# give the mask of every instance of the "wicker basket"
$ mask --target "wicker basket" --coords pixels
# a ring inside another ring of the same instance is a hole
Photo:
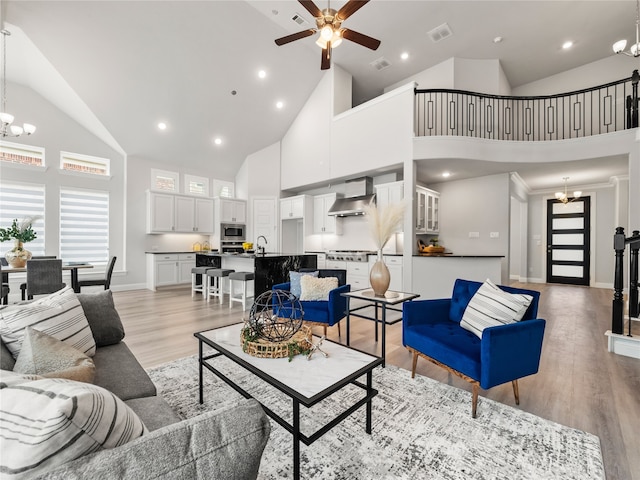
[[[245,330],[241,330],[241,345],[244,352],[255,357],[264,358],[282,358],[289,357],[289,349],[291,344],[297,344],[303,350],[308,349],[311,343],[312,337],[312,330],[310,326],[304,325],[288,340],[279,342],[272,342],[262,338],[251,341],[245,339]]]

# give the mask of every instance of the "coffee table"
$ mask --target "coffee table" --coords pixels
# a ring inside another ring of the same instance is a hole
[[[308,446],[361,407],[366,404],[366,421],[365,430],[367,434],[371,434],[372,412],[372,399],[379,392],[372,386],[372,373],[374,368],[382,364],[382,359],[348,347],[326,340],[322,345],[322,350],[328,354],[327,358],[316,352],[311,360],[307,360],[305,356],[298,355],[290,362],[287,358],[271,359],[254,357],[243,352],[240,343],[240,335],[243,324],[239,323],[229,326],[193,334],[199,340],[199,402],[203,404],[203,371],[205,367],[246,398],[252,398],[251,394],[245,390],[226,375],[213,366],[213,360],[221,356],[228,358],[292,399],[293,415],[292,423],[288,422],[261,401],[261,405],[266,413],[293,436],[293,465],[294,479],[300,479],[300,441]],[[361,388],[364,392],[364,396],[348,407],[340,414],[310,435],[300,432],[300,405],[309,408],[350,384]],[[204,352],[204,345],[212,347],[216,352]],[[366,385],[357,380],[366,374]],[[319,342],[318,337],[314,337],[314,342]]]

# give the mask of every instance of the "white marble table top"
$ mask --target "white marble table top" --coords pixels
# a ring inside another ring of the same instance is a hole
[[[290,388],[308,399],[313,397],[366,367],[380,358],[328,341],[323,342],[321,349],[330,355],[326,358],[317,351],[309,361],[304,355],[296,355],[291,362],[288,358],[271,359],[254,357],[243,352],[240,343],[240,334],[243,324],[239,323],[231,326],[200,332],[201,336],[211,341],[213,348],[217,345],[266,374],[278,382]],[[314,343],[319,342],[319,337],[313,336]]]
[[[384,304],[393,305],[418,298],[421,295],[413,293],[392,291],[387,291],[384,297],[377,297],[371,288],[347,292],[340,294],[343,296]]]

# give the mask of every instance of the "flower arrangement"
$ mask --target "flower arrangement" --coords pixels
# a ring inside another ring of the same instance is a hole
[[[406,202],[402,202],[394,203],[379,207],[375,205],[367,206],[364,210],[373,239],[379,252],[384,247],[403,220],[406,206]]]
[[[31,241],[37,238],[37,236],[32,226],[40,217],[38,216],[25,217],[18,225],[18,220],[14,219],[11,226],[7,228],[0,228],[0,241],[3,242],[10,240],[15,240],[23,243]]]

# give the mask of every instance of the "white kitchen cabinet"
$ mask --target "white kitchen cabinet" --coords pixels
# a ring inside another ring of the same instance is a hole
[[[404,181],[398,181],[389,183],[381,184],[375,186],[376,192],[376,203],[378,207],[385,207],[391,204],[395,204],[401,202],[404,197]],[[396,232],[403,232],[403,224],[401,223],[397,228]]]
[[[171,194],[163,194],[147,191],[147,233],[162,233],[175,232],[175,196]]]
[[[195,265],[195,253],[163,253],[159,254],[147,253],[147,289],[155,291],[157,287],[188,283],[191,283],[191,270]]]
[[[326,260],[325,267],[327,269],[337,269],[346,270],[347,268],[347,263],[346,261]]]
[[[197,233],[203,233],[212,234],[214,231],[214,203],[212,199],[206,198],[195,198],[194,213],[194,228]]]
[[[320,195],[313,197],[313,230],[314,234],[342,234],[342,222],[335,216],[328,215],[328,211],[335,202],[337,197],[335,193]]]
[[[194,233],[194,221],[195,199],[191,197],[176,196],[174,197],[175,205],[175,231],[183,233]]]
[[[367,262],[346,262],[347,278],[347,283],[351,285],[351,291],[365,289],[370,287],[369,276],[369,268]]]
[[[300,196],[291,197],[285,198],[280,200],[280,216],[281,220],[294,219],[299,218],[303,218],[305,209],[306,196],[302,195]]]
[[[246,224],[246,203],[244,200],[221,198],[217,198],[218,206],[217,210],[219,223],[233,223]]]
[[[403,291],[403,260],[402,256],[394,256],[384,255],[383,258],[390,274],[390,281],[389,290],[396,291]],[[377,255],[369,255],[368,267],[369,272],[377,260]]]
[[[323,269],[328,268],[326,265],[327,260],[326,259],[326,254],[322,253],[318,253],[316,254],[317,258],[317,268],[319,269]]]
[[[416,186],[416,196],[415,200],[416,216],[415,232],[420,234],[431,233],[439,233],[439,203],[440,193],[420,186]]]

